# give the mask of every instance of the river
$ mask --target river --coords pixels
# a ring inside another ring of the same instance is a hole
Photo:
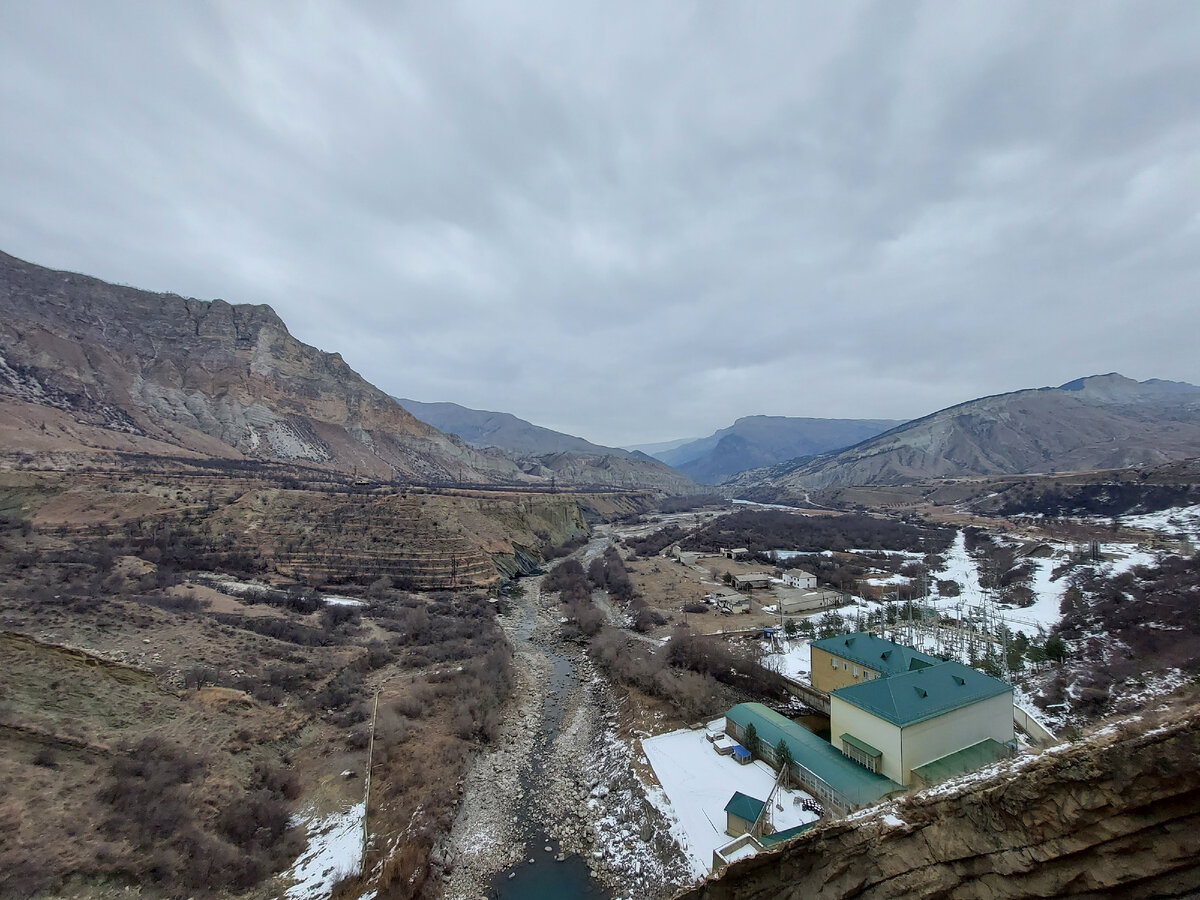
[[[606,681],[595,672],[581,647],[559,639],[561,609],[555,597],[542,597],[540,577],[522,579],[523,594],[500,620],[513,647],[517,681],[500,739],[473,763],[464,787],[463,802],[444,853],[450,863],[445,895],[449,900],[486,897],[504,900],[575,897],[605,900],[614,897],[656,897],[679,885],[680,856],[666,825],[647,802],[631,767],[631,748],[616,736],[617,705]],[[585,564],[607,546],[608,534],[600,533],[576,554]]]

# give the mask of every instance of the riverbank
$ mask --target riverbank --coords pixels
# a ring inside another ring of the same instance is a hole
[[[474,761],[465,780],[461,806],[450,836],[434,852],[444,871],[445,896],[450,900],[491,897],[489,885],[505,870],[578,856],[586,862],[596,880],[618,897],[640,900],[666,896],[691,882],[688,867],[660,813],[648,802],[632,766],[634,750],[617,736],[618,704],[606,679],[595,670],[580,645],[561,641],[557,597],[542,597],[540,577],[523,580],[524,595],[500,621],[512,644],[519,678],[498,741]],[[539,835],[539,847],[528,844],[532,836]]]

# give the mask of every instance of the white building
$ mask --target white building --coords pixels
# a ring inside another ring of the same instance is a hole
[[[815,589],[817,584],[816,576],[803,570],[797,569],[788,569],[783,572],[782,578],[785,584],[800,589]]]

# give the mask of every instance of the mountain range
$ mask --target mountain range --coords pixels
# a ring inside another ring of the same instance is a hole
[[[396,398],[401,405],[419,419],[479,449],[498,449],[513,458],[527,475],[564,483],[605,484],[618,487],[628,484],[686,490],[696,488],[689,478],[662,462],[643,453],[598,445],[581,438],[536,425],[508,413],[473,409],[450,402],[429,403],[408,399]]]
[[[424,422],[350,368],[339,354],[324,352],[295,339],[270,306],[197,300],[114,285],[88,276],[47,269],[0,252],[0,454],[34,456],[52,464],[77,465],[123,453],[291,463],[377,479],[441,483],[597,485],[607,487],[689,490],[695,486],[685,477],[646,457],[623,460],[624,450],[598,458],[565,452],[523,466],[500,450],[479,449]]]
[[[84,465],[125,454],[288,463],[388,481],[571,486],[693,492],[697,481],[725,484],[728,492],[754,499],[798,499],[811,491],[833,486],[894,484],[934,478],[1113,469],[1200,456],[1200,386],[1154,379],[1138,382],[1115,373],[1082,378],[1056,387],[1025,390],[971,400],[910,422],[748,416],[705,438],[658,450],[657,460],[637,451],[610,448],[537,426],[509,414],[395,399],[362,378],[339,356],[299,342],[269,306],[197,300],[114,285],[86,276],[43,268],[0,253],[0,456],[56,466]]]
[[[743,470],[767,466],[801,457],[814,456],[850,446],[901,424],[899,420],[830,419],[757,415],[738,418],[731,427],[720,429],[709,436],[651,454],[702,483],[721,484]]]
[[[1056,387],[1023,390],[971,400],[907,423],[838,452],[741,473],[731,484],[737,495],[765,499],[801,498],[809,491],[833,486],[897,484],[931,478],[1106,469],[1158,463],[1200,455],[1200,386],[1156,379],[1140,382],[1112,373],[1078,379]]]

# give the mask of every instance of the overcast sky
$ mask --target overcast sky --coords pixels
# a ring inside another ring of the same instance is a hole
[[[272,305],[301,340],[335,352],[389,394],[501,410],[609,445],[702,436],[744,414],[908,418],[979,396],[1108,372],[1200,382],[1200,4],[1072,2],[573,3],[125,2],[0,1],[0,249],[30,261],[158,291]]]

